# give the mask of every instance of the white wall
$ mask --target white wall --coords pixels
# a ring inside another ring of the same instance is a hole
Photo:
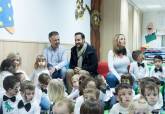
[[[83,18],[76,21],[75,16],[76,0],[13,0],[12,3],[14,10],[15,30],[15,34],[13,35],[9,34],[8,32],[3,29],[0,29],[0,39],[9,40],[27,41],[48,42],[48,33],[51,31],[55,30],[59,32],[61,37],[61,43],[73,44],[74,42],[74,33],[80,31],[84,33],[85,33],[87,42],[90,42],[90,23],[89,14],[86,10],[84,17]],[[87,3],[90,7],[90,0],[84,0],[84,3]]]

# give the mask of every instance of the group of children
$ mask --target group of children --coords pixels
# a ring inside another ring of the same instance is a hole
[[[156,55],[153,59],[154,66],[149,70],[147,65],[145,61],[144,62],[144,57],[143,53],[139,50],[135,51],[133,51],[132,56],[134,60],[130,65],[128,70],[129,74],[125,74],[121,76],[120,84],[115,88],[114,97],[115,95],[116,101],[116,102],[110,110],[110,114],[158,114],[162,113],[163,114],[163,110],[165,109],[164,98],[164,91],[165,87],[164,83],[165,79],[165,70],[163,66],[163,59],[160,55]]]
[[[34,66],[34,70],[31,76],[27,76],[25,72],[20,69],[21,59],[18,54],[10,54],[6,59],[2,61],[1,66],[1,70],[0,74],[1,82],[0,87],[1,91],[0,98],[0,114],[22,114],[20,113],[28,114],[91,114],[103,114],[105,109],[110,110],[110,114],[159,114],[161,109],[163,111],[165,103],[163,99],[165,99],[164,95],[165,85],[164,87],[165,75],[165,70],[162,65],[163,63],[163,58],[158,55],[153,58],[154,66],[149,72],[147,65],[144,61],[144,57],[143,53],[139,50],[132,52],[132,56],[135,61],[131,63],[128,70],[129,74],[123,74],[121,77],[120,84],[114,89],[109,87],[104,78],[99,75],[95,77],[90,76],[89,72],[81,70],[81,71],[73,76],[71,80],[72,84],[72,89],[71,93],[67,93],[65,85],[62,79],[52,79],[49,72],[47,68],[47,63],[45,57],[42,55],[38,55],[35,62]]]

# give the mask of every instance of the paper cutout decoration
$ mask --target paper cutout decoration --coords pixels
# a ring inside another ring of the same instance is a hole
[[[145,37],[146,43],[148,43],[154,40],[156,40],[156,35],[154,27],[154,25],[151,21],[147,26],[146,28],[147,30],[147,35]]]
[[[0,28],[4,28],[10,33],[14,33],[14,27],[13,29],[14,24],[13,15],[13,8],[11,2],[11,0],[0,0]]]
[[[154,40],[156,40],[156,36],[155,32],[151,34],[149,34],[146,36],[145,37],[146,43],[148,43]]]

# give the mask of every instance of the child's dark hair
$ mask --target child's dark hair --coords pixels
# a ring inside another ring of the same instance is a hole
[[[83,91],[83,95],[87,93],[90,93],[96,95],[96,99],[99,99],[100,91],[96,88],[85,88]],[[92,100],[93,100],[93,99],[92,98]]]
[[[15,63],[14,65],[13,62],[11,59],[4,59],[2,62],[0,67],[1,71],[8,71],[12,73],[15,73],[16,69]]]
[[[39,75],[38,81],[43,84],[48,85],[48,84],[51,79],[51,78],[47,73],[43,73]]]
[[[149,89],[151,91],[157,91],[159,95],[159,89],[156,83],[150,81],[146,81],[144,85],[141,89],[141,93],[145,98],[145,89]]]
[[[90,77],[87,75],[83,75],[85,74],[81,75],[80,74],[79,81],[79,92],[80,90],[79,95],[83,95],[83,91],[85,87],[84,86],[84,80],[85,80]]]
[[[85,80],[84,81],[84,86],[86,87],[89,82],[92,81],[96,84],[96,88],[100,89],[99,88],[98,82],[92,77],[90,77]]]
[[[143,52],[139,50],[136,50],[132,52],[132,58],[136,61],[139,55],[142,54],[143,54]]]
[[[15,77],[17,76],[11,75],[12,76],[8,76],[4,78],[3,83],[3,87],[7,92],[9,88],[10,90],[10,88],[13,89],[13,88],[16,84],[20,82],[19,78]]]
[[[153,77],[150,77],[152,82],[156,83],[158,86],[161,85],[161,81],[156,77],[152,76]]]
[[[22,72],[17,72],[13,74],[20,80],[21,83],[22,74],[23,75],[25,74]]]
[[[131,85],[132,86],[133,86],[134,80],[133,76],[132,75],[128,73],[129,74],[125,74],[121,75],[121,83],[126,83]]]
[[[127,84],[123,83],[122,85],[122,83],[118,85],[115,89],[115,94],[118,95],[118,92],[123,89],[132,89],[132,86],[129,84]]]
[[[20,91],[23,92],[25,92],[26,89],[33,90],[35,90],[35,84],[34,86],[33,82],[26,80],[22,82],[20,87]]]
[[[103,106],[101,106],[101,104],[99,102],[91,100],[88,100],[84,102],[81,106],[80,110],[80,114],[104,114]]]
[[[160,55],[156,55],[155,57],[154,55],[154,60],[156,59],[160,59],[159,60],[163,61],[163,57]]]
[[[104,94],[106,91],[106,86],[107,88],[106,83],[103,78],[105,78],[103,76],[99,75],[98,74],[95,78],[95,79],[97,83],[99,91],[100,89]]]

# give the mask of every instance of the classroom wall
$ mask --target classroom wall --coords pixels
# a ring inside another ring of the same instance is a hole
[[[101,10],[102,21],[100,29],[101,46],[100,49],[101,54],[100,56],[101,60],[107,60],[108,58],[108,51],[112,49],[112,42],[115,35],[121,33],[125,35],[126,39],[126,47],[131,51],[137,49],[139,49],[141,45],[141,31],[142,19],[142,15],[141,11],[132,4],[130,6],[130,1],[128,0],[103,0]]]
[[[15,26],[14,24],[15,32],[13,35],[9,34],[5,29],[1,28],[0,29],[0,52],[1,50],[0,58],[0,62],[11,52],[19,52],[22,58],[22,69],[26,71],[28,75],[30,75],[33,69],[33,65],[35,60],[36,55],[42,53],[43,49],[49,45],[48,37],[48,33],[51,31],[58,31],[60,35],[61,44],[67,49],[68,56],[68,60],[69,60],[70,48],[73,46],[74,42],[74,33],[79,31],[84,33],[86,37],[86,41],[90,44],[90,19],[88,11],[86,9],[84,16],[81,18],[77,20],[75,18],[76,0],[12,0],[12,4],[14,11],[14,18]],[[90,6],[90,0],[84,0],[84,5],[87,4]]]
[[[83,18],[76,20],[75,18],[76,0],[12,0],[12,5],[14,10],[15,34],[11,35],[3,29],[0,29],[0,39],[6,40],[29,41],[44,42],[48,42],[48,33],[51,31],[55,30],[59,32],[61,37],[61,42],[69,44],[73,44],[74,38],[74,33],[78,31],[84,32],[86,36],[86,40],[90,43],[90,20],[88,11],[86,10]],[[90,0],[84,0],[84,5],[87,4],[90,6]]]
[[[34,69],[34,65],[35,59],[38,54],[42,54],[43,53],[43,49],[49,45],[49,43],[39,42],[30,42],[14,41],[0,40],[0,53],[1,51],[0,57],[0,61],[1,61],[6,58],[9,53],[14,52],[19,52],[22,58],[22,64],[21,68],[26,71],[26,72],[29,76],[31,74],[33,69]],[[74,45],[68,44],[63,44],[65,43],[61,44],[66,50],[67,52],[68,60],[69,62],[70,54],[70,48]]]

